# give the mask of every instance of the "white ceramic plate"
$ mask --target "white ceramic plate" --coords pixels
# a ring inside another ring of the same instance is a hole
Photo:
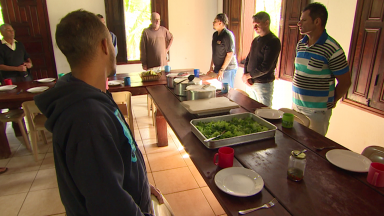
[[[0,91],[6,91],[11,90],[17,87],[17,85],[6,85],[4,86],[0,86]]]
[[[332,150],[331,150],[326,153],[326,157],[329,162],[338,167],[349,171],[358,172],[368,172],[370,165],[373,162],[364,156],[354,152],[348,150],[338,149],[334,149]]]
[[[42,78],[44,79],[40,79],[36,80],[37,82],[46,83],[55,81],[55,78]]]
[[[123,84],[125,82],[121,80],[110,80],[112,81],[108,81],[108,85],[110,86],[114,86]]]
[[[39,87],[34,87],[26,90],[27,92],[34,93],[39,93],[44,91],[48,89],[50,87],[46,86],[43,86]]]
[[[283,116],[284,112],[279,110],[269,109],[257,109],[255,112],[255,114],[263,118],[268,119],[281,119]]]
[[[246,197],[254,195],[258,193],[262,190],[264,186],[264,182],[262,178],[259,174],[252,170],[241,167],[230,167],[232,168],[227,168],[220,171],[215,175],[215,183],[219,189],[228,194],[240,197]]]

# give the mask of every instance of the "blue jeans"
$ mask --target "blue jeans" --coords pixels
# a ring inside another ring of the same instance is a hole
[[[272,107],[273,94],[274,86],[274,80],[273,82],[265,83],[254,83],[251,87],[252,91],[251,92],[247,92],[251,98],[269,107]]]
[[[223,83],[228,83],[231,88],[234,88],[234,80],[236,75],[237,69],[236,67],[235,69],[233,69],[225,70],[223,76],[223,80],[220,81]]]

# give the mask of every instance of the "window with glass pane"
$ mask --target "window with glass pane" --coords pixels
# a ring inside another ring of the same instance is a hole
[[[3,16],[2,11],[1,4],[0,7],[0,27],[3,23],[4,24]]]
[[[256,0],[256,10],[255,8],[256,13],[262,11],[263,11],[267,12],[270,16],[271,21],[270,24],[270,30],[277,36],[279,36],[279,26],[281,14],[281,0]],[[258,33],[253,33],[256,35],[254,35],[256,38],[257,34]]]
[[[125,27],[126,33],[127,53],[127,57],[128,61],[133,61],[140,60],[140,40],[142,32],[145,28],[149,27],[150,23],[151,23],[150,19],[151,15],[151,0],[124,0],[125,10]]]

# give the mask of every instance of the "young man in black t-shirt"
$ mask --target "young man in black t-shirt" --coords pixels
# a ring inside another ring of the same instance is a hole
[[[15,32],[11,25],[7,24],[3,24],[0,28],[0,31],[3,37],[0,44],[0,60],[1,82],[4,79],[11,79],[13,83],[32,80],[32,78],[27,70],[32,67],[32,62],[22,43],[15,40]]]
[[[217,74],[217,79],[223,83],[228,83],[231,88],[235,87],[234,86],[234,81],[237,70],[237,62],[235,52],[235,39],[233,33],[225,27],[228,25],[228,17],[224,14],[218,14],[215,19],[213,23],[213,28],[217,31],[213,34],[212,45],[212,58],[209,70],[207,74],[213,73],[213,72]]]
[[[268,13],[264,12],[259,12],[253,16],[253,23],[255,31],[259,36],[253,40],[250,51],[246,59],[244,67],[244,74],[242,78],[244,83],[251,87],[252,91],[249,93],[250,97],[267,106],[272,107],[273,92],[275,76],[274,72],[276,67],[281,48],[281,44],[279,38],[274,35],[270,30],[270,17]]]

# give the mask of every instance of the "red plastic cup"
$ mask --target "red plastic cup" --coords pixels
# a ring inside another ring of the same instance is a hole
[[[368,174],[367,181],[371,184],[377,187],[384,187],[384,164],[383,164],[375,162],[371,163]]]
[[[227,147],[222,147],[217,151],[219,152],[214,155],[214,164],[217,165],[222,168],[226,168],[231,167],[233,166],[234,150],[233,148]],[[218,163],[217,160],[217,155],[218,157]]]
[[[7,85],[12,85],[12,80],[10,79],[4,79],[4,84]]]

